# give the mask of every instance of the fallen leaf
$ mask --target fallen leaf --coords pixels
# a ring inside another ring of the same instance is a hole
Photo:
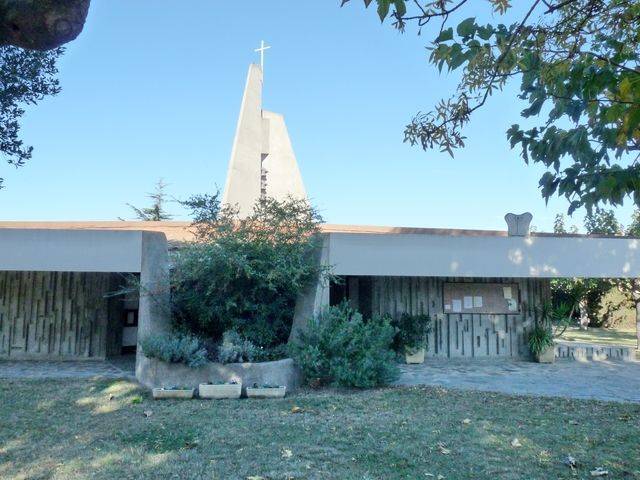
[[[467,418],[466,418],[461,422],[465,425],[467,425],[471,424],[471,419]]]
[[[515,448],[521,447],[522,445],[518,438],[514,438],[511,442],[511,446]]]
[[[250,476],[246,477],[246,480],[265,480],[265,478],[261,476]]]
[[[445,455],[449,455],[451,453],[450,449],[446,448],[446,445],[442,443],[438,443],[438,448],[441,454]]]
[[[143,413],[143,414],[145,417],[149,417],[154,413],[150,410],[145,410]]]
[[[564,464],[569,466],[571,469],[575,469],[577,465],[575,458],[569,455],[563,460],[563,462]]]
[[[579,425],[579,422],[575,420],[571,420],[570,419],[569,424],[574,425]]]
[[[425,473],[424,475],[427,477],[435,477],[435,475],[430,473]]]
[[[437,477],[437,480],[443,480],[446,478],[442,475],[440,473]]]
[[[281,457],[287,459],[292,457],[292,451],[289,449],[283,448],[281,451]]]
[[[590,472],[591,474],[591,476],[604,476],[608,475],[609,472],[601,467],[597,467],[596,469]]]
[[[184,447],[184,448],[188,449],[192,449],[196,447],[197,447],[199,442],[196,440],[190,442],[189,441],[185,442]]]
[[[299,407],[294,405],[291,410],[291,413],[295,414],[297,413],[301,413],[303,412],[302,408]]]

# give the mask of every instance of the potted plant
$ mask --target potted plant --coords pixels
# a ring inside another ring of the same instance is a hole
[[[221,381],[217,382],[201,383],[198,388],[199,396],[200,398],[213,399],[236,399],[241,397],[242,384],[234,380],[230,382],[223,382]]]
[[[398,321],[394,322],[397,330],[396,336],[394,340],[394,347],[397,352],[405,355],[405,360],[407,364],[418,364],[424,362],[426,347],[426,337],[430,327],[431,320],[429,315],[422,314],[416,315],[412,315],[408,313],[403,313],[400,317]]]
[[[286,386],[271,385],[269,384],[259,385],[255,382],[251,387],[247,387],[246,390],[248,398],[284,398],[286,391]]]
[[[193,398],[194,393],[195,389],[184,386],[176,386],[172,387],[165,387],[155,388],[151,391],[154,399],[188,399]]]
[[[546,328],[542,325],[538,325],[529,333],[528,340],[529,348],[536,360],[540,363],[553,363],[555,359],[555,351],[554,347],[553,336],[550,329]]]
[[[575,307],[575,303],[568,303],[564,302],[554,305],[548,302],[535,308],[539,318],[536,326],[529,334],[529,347],[531,352],[539,363],[553,363],[555,360],[555,351],[553,339],[561,335],[570,323]]]

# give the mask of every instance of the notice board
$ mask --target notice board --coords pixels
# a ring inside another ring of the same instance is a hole
[[[518,284],[514,283],[444,283],[443,292],[443,309],[444,313],[513,314],[518,314],[520,307]]]

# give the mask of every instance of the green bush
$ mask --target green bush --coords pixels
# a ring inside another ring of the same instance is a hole
[[[394,353],[391,347],[396,331],[387,317],[375,316],[366,322],[360,313],[349,307],[347,303],[328,308],[316,321],[310,321],[308,331],[300,333],[297,340],[290,345],[290,352],[300,366],[307,383],[314,385],[327,384],[339,386],[364,388],[387,384],[397,378],[399,373]]]
[[[173,257],[172,284],[172,309],[175,322],[178,326],[198,335],[219,341],[226,330],[234,330],[257,346],[268,349],[286,342],[290,333],[296,298],[301,291],[325,270],[316,259],[320,217],[305,201],[290,199],[282,201],[267,199],[257,202],[251,215],[242,219],[232,207],[221,207],[215,197],[198,196],[184,203],[192,209],[197,242],[182,247]]]
[[[396,333],[394,337],[393,347],[396,352],[404,355],[406,351],[411,352],[421,348],[426,348],[426,338],[427,334],[430,329],[431,321],[430,316],[424,314],[412,315],[408,313],[403,313],[398,319],[394,319],[392,323],[396,328]]]
[[[170,363],[183,363],[194,368],[202,366],[207,363],[207,351],[201,344],[199,338],[189,334],[164,333],[160,334],[152,334],[141,340],[140,344],[143,354],[149,358],[155,358]]]
[[[240,336],[237,332],[232,330],[224,332],[222,344],[218,347],[218,361],[221,363],[251,362],[256,360],[258,348],[250,341]]]

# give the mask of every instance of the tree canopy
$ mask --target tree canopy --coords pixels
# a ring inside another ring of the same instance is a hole
[[[56,76],[57,72],[56,61],[63,51],[61,48],[43,52],[31,50],[25,50],[10,46],[0,46],[0,157],[15,167],[21,166],[31,158],[33,147],[24,145],[19,136],[20,125],[19,121],[23,114],[25,105],[35,104],[46,96],[55,95],[61,90]],[[0,187],[3,182],[0,177]]]
[[[461,79],[454,97],[441,100],[429,113],[418,113],[405,128],[405,141],[428,149],[436,147],[453,155],[454,149],[464,147],[463,127],[469,122],[474,112],[486,104],[492,94],[502,90],[510,80],[519,80],[519,98],[527,103],[520,116],[527,125],[513,124],[506,134],[511,147],[518,149],[524,161],[543,165],[547,169],[538,182],[545,201],[556,194],[569,200],[569,213],[584,206],[589,211],[600,204],[621,205],[627,197],[640,207],[640,48],[640,0],[519,0],[517,13],[509,0],[485,0],[486,12],[498,18],[511,17],[521,12],[514,23],[479,23],[475,14],[479,13],[478,1],[458,0],[440,0],[423,3],[405,0],[376,0],[380,20],[390,19],[395,27],[403,33],[408,25],[414,25],[419,33],[432,26],[429,61],[440,70],[461,70]],[[366,7],[374,0],[363,0]]]

